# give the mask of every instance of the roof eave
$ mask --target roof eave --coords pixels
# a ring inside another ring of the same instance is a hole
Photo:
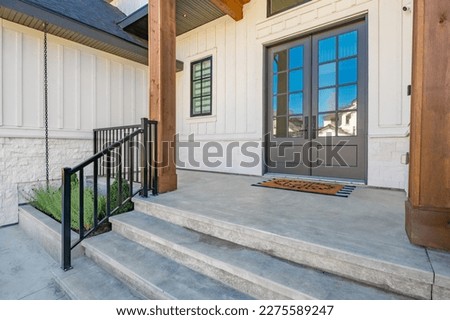
[[[3,0],[0,6],[0,17],[19,23],[19,22],[20,16],[8,14],[5,9],[28,16],[35,19],[23,19],[29,22],[27,26],[44,32],[44,24],[47,23],[49,32],[56,36],[65,38],[72,41],[75,36],[68,31],[76,34],[78,39],[77,42],[104,51],[144,64],[148,64],[148,50],[146,46],[136,44],[101,30],[92,27],[72,19],[30,4],[15,0]],[[40,25],[36,22],[39,21]]]

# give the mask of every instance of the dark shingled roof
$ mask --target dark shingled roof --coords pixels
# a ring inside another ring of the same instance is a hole
[[[19,1],[34,5],[59,15],[78,21],[91,27],[108,33],[116,36],[122,39],[136,44],[141,46],[146,47],[147,43],[124,31],[117,23],[127,17],[126,15],[114,6],[103,0],[19,0]]]
[[[125,58],[143,64],[148,64],[148,42],[123,30],[117,23],[127,17],[121,11],[103,0],[0,0],[0,18],[11,21],[42,32],[46,30],[50,34]]]

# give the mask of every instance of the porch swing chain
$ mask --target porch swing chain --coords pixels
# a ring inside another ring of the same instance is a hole
[[[46,22],[44,25],[44,104],[45,138],[45,156],[46,184],[47,190],[49,187],[49,135],[48,130],[49,132],[48,123],[48,54],[47,31],[48,25]]]

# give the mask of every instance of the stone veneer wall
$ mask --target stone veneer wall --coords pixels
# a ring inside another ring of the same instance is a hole
[[[37,185],[43,185],[45,182],[45,143],[43,138],[0,138],[0,226],[4,225],[13,224],[18,222],[18,203],[27,201],[23,194],[29,194],[30,190]],[[61,168],[67,166],[73,166],[78,164],[93,154],[92,140],[62,139],[50,139],[49,143],[50,147],[50,177],[54,185],[59,185],[61,177]]]
[[[370,186],[400,189],[408,191],[408,171],[409,167],[406,163],[406,155],[409,150],[409,137],[390,137],[388,138],[370,137],[368,143],[368,181]]]

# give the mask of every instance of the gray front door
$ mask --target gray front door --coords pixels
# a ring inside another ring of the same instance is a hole
[[[268,48],[268,109],[267,162],[268,172],[362,180],[366,180],[366,146],[367,136],[366,131],[367,53],[366,22],[359,22],[332,30],[315,34],[287,43]]]

